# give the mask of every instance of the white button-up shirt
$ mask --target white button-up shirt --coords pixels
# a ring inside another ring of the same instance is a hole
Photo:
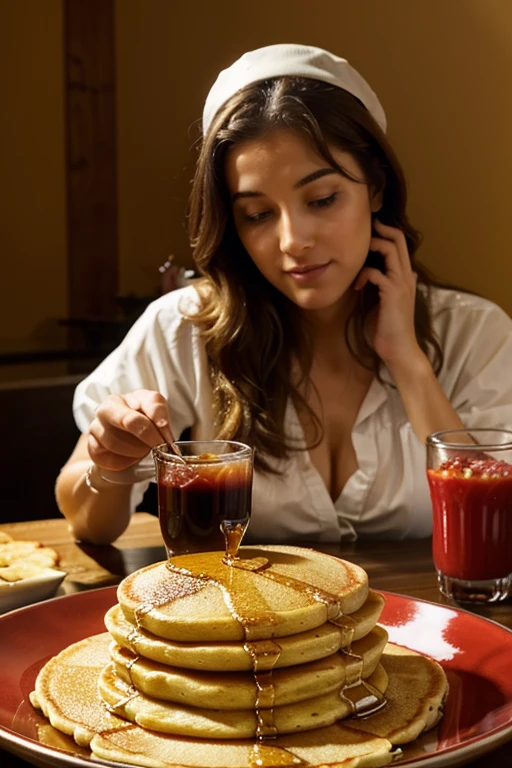
[[[334,502],[306,450],[292,452],[289,461],[279,463],[280,475],[255,472],[252,517],[245,541],[271,542],[355,540],[358,536],[396,538],[429,536],[431,532],[431,507],[426,474],[426,448],[413,433],[397,388],[374,379],[359,411],[351,434],[359,468],[348,480],[339,497]],[[152,303],[132,327],[123,341],[76,389],[73,409],[78,427],[86,432],[99,403],[111,393],[125,393],[141,388],[159,391],[168,401],[170,421],[174,435],[193,425],[195,439],[213,438],[212,393],[205,350],[197,328],[182,315],[193,312],[198,298],[194,288],[190,286],[168,293]],[[495,304],[477,296],[445,289],[432,289],[432,324],[446,356],[438,379],[445,393],[466,427],[512,427],[512,320]],[[304,438],[294,406],[289,402],[285,422],[287,433]],[[134,508],[140,501],[149,481],[135,484],[132,502]],[[151,454],[137,467],[141,474],[152,469]]]

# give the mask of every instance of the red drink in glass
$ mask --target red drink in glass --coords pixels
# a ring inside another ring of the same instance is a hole
[[[493,602],[505,599],[512,594],[512,431],[497,429],[474,429],[470,430],[453,430],[432,434],[427,439],[427,473],[433,512],[433,558],[441,591],[455,600],[471,602]]]
[[[482,580],[503,578],[512,573],[512,466],[504,463],[500,470],[502,474],[494,471],[496,463],[489,459],[488,473],[483,462],[479,462],[475,471],[467,462],[466,475],[459,470],[447,469],[427,470],[434,518],[433,525],[433,557],[436,568],[446,575],[465,580]]]

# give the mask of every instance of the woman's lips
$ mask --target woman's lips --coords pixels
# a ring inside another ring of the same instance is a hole
[[[286,274],[296,281],[301,282],[305,282],[310,281],[319,277],[327,270],[331,262],[328,262],[323,264],[307,266],[293,269],[286,272]]]

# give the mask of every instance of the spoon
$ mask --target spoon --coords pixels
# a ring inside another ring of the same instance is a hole
[[[179,447],[174,440],[172,433],[168,425],[166,425],[165,431],[157,426],[157,430],[161,437],[163,442],[166,446],[169,449],[179,458],[180,462],[186,465],[187,463]]]
[[[171,443],[166,443],[167,445],[179,459],[182,464],[187,465],[187,463],[180,449],[176,443],[174,442],[169,442]]]

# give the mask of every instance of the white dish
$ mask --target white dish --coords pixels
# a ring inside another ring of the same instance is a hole
[[[12,582],[8,582],[0,579],[0,614],[4,613],[29,604],[48,599],[55,596],[56,592],[66,575],[65,572],[52,568],[44,568],[38,573],[31,577]]]

